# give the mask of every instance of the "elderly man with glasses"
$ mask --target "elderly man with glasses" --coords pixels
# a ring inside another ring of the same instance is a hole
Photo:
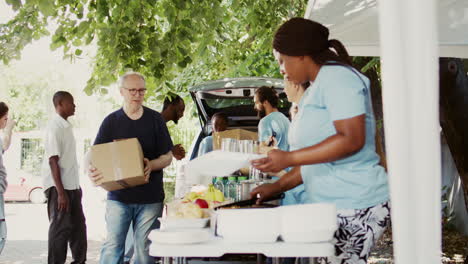
[[[134,232],[134,263],[141,264],[155,263],[148,253],[149,242],[147,238],[156,219],[161,216],[164,198],[163,179],[163,168],[167,167],[172,161],[172,155],[171,150],[173,146],[165,121],[159,113],[143,105],[145,91],[145,78],[139,73],[131,72],[122,76],[119,80],[120,92],[124,99],[123,107],[107,116],[102,123],[94,144],[99,144],[111,142],[115,140],[129,138],[138,138],[143,150],[145,158],[145,175],[150,179],[147,184],[120,190],[108,192],[108,198],[106,208],[106,215],[107,237],[101,251],[100,264],[123,263],[125,241],[131,222]],[[103,177],[97,169],[90,166],[88,174],[91,180],[95,182]]]

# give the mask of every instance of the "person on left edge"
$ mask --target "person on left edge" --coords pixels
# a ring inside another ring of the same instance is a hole
[[[7,151],[11,144],[13,128],[15,127],[16,123],[17,122],[13,119],[8,117],[8,116],[9,115],[5,114],[3,118],[5,119],[5,124],[3,124],[3,128],[0,125],[0,129],[3,129],[3,139],[1,137],[0,140],[2,140],[3,144],[0,144],[0,150],[3,150],[3,152]],[[0,102],[4,105],[0,107],[3,109],[7,109],[6,111],[7,111],[6,113],[9,113],[8,112],[8,108],[6,104],[2,102]]]
[[[7,175],[6,170],[3,164],[3,149],[0,149],[0,256],[2,252],[5,245],[7,233],[5,217],[4,206],[4,193],[7,188],[7,181],[6,179]],[[0,129],[4,129],[7,125],[8,119],[8,114],[9,108],[4,102],[0,102]],[[0,139],[0,146],[3,146],[1,137]]]
[[[82,192],[79,182],[79,168],[76,153],[76,143],[74,138],[72,125],[67,121],[70,116],[74,115],[75,111],[75,106],[73,97],[70,93],[63,91],[57,91],[53,97],[53,103],[55,107],[56,113],[49,122],[45,134],[45,144],[44,142],[45,153],[43,167],[43,181],[45,193],[48,200],[48,214],[50,223],[48,237],[48,264],[61,264],[65,263],[67,255],[67,248],[69,244],[74,261],[71,263],[86,263],[87,241],[85,218],[81,202],[82,198]]]
[[[131,223],[134,231],[134,264],[145,264],[154,263],[154,259],[149,256],[149,245],[148,236],[154,225],[155,220],[161,216],[164,198],[163,179],[163,169],[171,163],[173,157],[171,152],[173,145],[166,126],[161,114],[143,105],[144,97],[146,90],[144,77],[140,74],[135,72],[129,72],[120,77],[118,84],[124,100],[123,107],[107,116],[102,123],[94,144],[108,143],[118,139],[137,138],[142,146],[145,166],[144,171],[149,183],[131,188],[108,192],[106,210],[106,219],[107,237],[101,251],[100,264],[106,264],[123,263],[126,237]],[[102,178],[101,172],[91,165],[88,169],[88,177],[95,182]]]

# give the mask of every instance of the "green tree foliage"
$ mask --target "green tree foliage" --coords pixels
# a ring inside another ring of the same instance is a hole
[[[150,96],[157,100],[170,91],[179,93],[184,92],[191,85],[207,80],[227,77],[250,76],[280,76],[271,51],[272,36],[277,27],[289,17],[303,15],[307,1],[273,0],[267,1],[245,0],[145,0],[135,1],[125,0],[5,0],[16,12],[16,16],[5,24],[0,25],[0,56],[4,63],[19,58],[22,48],[33,40],[48,34],[47,25],[51,23],[58,26],[52,34],[51,49],[63,48],[64,56],[71,59],[82,56],[82,47],[94,43],[98,46],[92,73],[85,89],[88,94],[97,93],[107,93],[104,88],[116,80],[119,75],[128,70],[139,71],[148,77],[147,84]]]
[[[44,79],[39,80],[35,80],[35,82],[30,82],[13,78],[8,78],[4,84],[6,88],[7,103],[10,109],[12,117],[17,123],[15,130],[18,131],[27,131],[39,129],[42,124],[46,122],[47,112],[48,110],[46,102],[49,103],[50,99],[49,93],[52,93],[48,81]]]

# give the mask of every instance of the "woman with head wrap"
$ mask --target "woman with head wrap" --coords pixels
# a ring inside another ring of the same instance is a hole
[[[267,157],[253,161],[253,165],[263,171],[276,172],[287,167],[295,167],[275,183],[260,186],[252,192],[252,196],[260,195],[261,199],[283,192],[303,183],[310,203],[334,203],[338,210],[337,221],[339,227],[334,236],[335,256],[321,259],[320,263],[366,263],[372,246],[383,232],[390,217],[390,211],[387,176],[384,168],[379,165],[379,157],[375,151],[375,124],[370,93],[369,80],[351,65],[351,61],[346,50],[339,40],[329,39],[329,29],[317,22],[301,18],[293,18],[283,24],[276,32],[273,44],[274,54],[280,66],[280,71],[288,81],[308,88],[296,90],[299,110],[290,128],[290,143],[292,151],[271,150]]]

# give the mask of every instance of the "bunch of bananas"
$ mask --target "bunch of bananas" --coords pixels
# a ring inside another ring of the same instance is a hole
[[[185,195],[184,200],[189,201],[194,201],[197,199],[203,199],[212,202],[222,202],[225,200],[224,195],[221,191],[217,189],[211,184],[210,183],[207,190],[203,192],[190,192]]]
[[[210,201],[220,202],[224,202],[225,198],[223,192],[222,192],[216,188],[211,184],[210,184],[207,191],[204,196],[203,199]]]

